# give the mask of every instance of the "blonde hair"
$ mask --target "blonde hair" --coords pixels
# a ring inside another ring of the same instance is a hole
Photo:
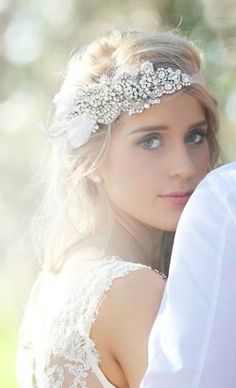
[[[63,264],[67,253],[73,246],[78,245],[88,237],[98,232],[101,225],[109,225],[107,221],[110,215],[108,203],[97,186],[89,177],[96,169],[106,154],[114,125],[104,126],[96,133],[92,135],[86,144],[70,153],[60,153],[56,147],[53,148],[45,177],[45,194],[41,206],[38,210],[40,217],[36,216],[39,221],[39,227],[34,235],[37,249],[37,256],[43,264],[43,268],[52,271],[58,271]],[[113,31],[101,37],[85,48],[80,50],[74,54],[69,64],[63,84],[63,88],[78,86],[96,79],[105,73],[109,73],[121,67],[132,65],[141,60],[157,61],[161,63],[173,63],[188,72],[190,66],[196,73],[200,72],[201,58],[198,51],[191,42],[176,33],[170,32],[157,32],[149,33],[132,31],[128,32]],[[185,90],[197,99],[204,108],[209,127],[209,135],[208,139],[212,166],[216,164],[219,154],[219,149],[217,137],[218,131],[218,112],[216,100],[203,84],[194,84]],[[167,272],[172,243],[173,235],[166,232],[164,240],[168,242],[163,247],[161,254],[163,263],[159,267]],[[108,212],[103,210],[108,208]]]

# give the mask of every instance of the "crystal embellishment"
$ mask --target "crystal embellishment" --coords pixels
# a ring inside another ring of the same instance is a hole
[[[160,103],[163,96],[173,94],[191,85],[191,79],[190,75],[183,72],[179,69],[170,66],[155,68],[151,61],[143,61],[130,70],[122,71],[116,71],[113,76],[103,75],[97,80],[89,83],[83,87],[75,88],[71,99],[70,96],[70,105],[66,108],[60,109],[60,101],[64,99],[64,91],[59,92],[56,99],[57,112],[63,111],[63,121],[68,130],[73,122],[77,122],[83,117],[90,117],[94,123],[91,129],[91,134],[99,130],[101,126],[110,124],[116,120],[123,111],[131,115],[141,113],[153,105]],[[58,117],[58,122],[62,122],[61,117]]]
[[[191,85],[191,79],[189,75],[171,67],[166,68],[160,67],[155,72],[153,62],[147,61],[141,63],[133,73],[125,72],[121,74],[116,74],[112,77],[104,75],[96,82],[90,83],[86,87],[78,89],[74,100],[74,108],[70,114],[69,120],[84,113],[89,113],[97,124],[97,129],[99,129],[99,124],[109,124],[116,120],[122,112],[126,112],[130,115],[142,112],[152,105],[159,103],[162,96],[175,93],[183,88]]]

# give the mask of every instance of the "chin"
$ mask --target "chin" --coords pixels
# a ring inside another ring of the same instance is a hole
[[[176,232],[177,226],[180,218],[180,214],[178,217],[173,217],[173,214],[168,221],[167,219],[167,222],[163,223],[164,224],[158,227],[158,228],[164,231],[169,232]]]
[[[163,230],[167,232],[176,232],[177,226],[177,224],[168,226],[164,229]]]

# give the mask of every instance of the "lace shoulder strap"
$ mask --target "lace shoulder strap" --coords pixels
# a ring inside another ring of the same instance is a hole
[[[86,333],[89,334],[91,329],[91,327],[96,318],[99,309],[109,289],[111,288],[113,280],[117,278],[122,277],[133,271],[145,268],[150,268],[144,265],[136,263],[124,261],[116,257],[112,257],[101,261],[97,267],[97,268],[91,271],[91,281],[88,286],[84,294],[85,298],[84,302],[87,306],[86,313],[84,317],[84,322],[83,326]]]
[[[96,317],[99,308],[107,292],[111,286],[114,279],[124,276],[130,272],[140,269],[149,267],[141,264],[123,261],[116,256],[99,260],[98,260],[87,268],[87,270],[83,271],[72,289],[63,309],[62,315],[58,321],[62,324],[60,325],[64,331],[66,325],[69,335],[69,331],[79,330],[81,335],[89,336],[92,324]],[[60,333],[57,333],[57,338],[60,338]]]
[[[93,378],[99,380],[103,387],[111,387],[111,384],[103,384],[105,378],[103,375],[103,381],[99,375],[99,355],[95,348],[95,344],[90,337],[90,333],[91,327],[96,318],[100,306],[112,284],[113,280],[117,278],[122,277],[133,271],[144,268],[150,268],[145,265],[124,261],[116,257],[110,257],[105,259],[93,261],[84,267],[75,277],[72,285],[68,288],[59,290],[63,284],[50,283],[53,290],[53,294],[49,301],[49,305],[51,314],[48,313],[49,319],[43,324],[42,318],[46,314],[41,314],[39,309],[38,319],[38,324],[33,326],[32,342],[30,356],[30,361],[26,359],[27,369],[27,373],[34,383],[28,387],[49,388],[53,386],[58,388],[77,387],[77,386],[85,388],[89,386],[87,379]],[[45,311],[46,299],[40,305]],[[90,386],[97,386],[94,379]],[[25,358],[26,354],[22,351],[21,358]],[[21,380],[25,380],[24,375]],[[21,386],[25,388],[25,383]]]
[[[53,376],[53,380],[57,381],[54,375],[63,374],[66,367],[71,375],[75,375],[83,387],[87,387],[85,380],[89,370],[95,370],[99,364],[99,355],[96,350],[94,342],[89,336],[92,324],[95,320],[99,308],[114,279],[124,276],[132,271],[148,267],[144,265],[130,262],[126,262],[116,257],[112,257],[95,261],[80,273],[78,278],[64,302],[59,314],[52,323],[50,333],[50,339],[46,359],[47,368],[46,366],[47,375]],[[58,367],[58,359],[61,359],[60,363],[64,365],[63,367]]]

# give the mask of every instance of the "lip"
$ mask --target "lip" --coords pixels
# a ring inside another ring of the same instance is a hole
[[[176,204],[186,204],[190,197],[193,192],[194,191],[184,191],[186,192],[176,191],[178,192],[173,192],[166,194],[162,195],[158,195],[158,197],[173,203]]]

